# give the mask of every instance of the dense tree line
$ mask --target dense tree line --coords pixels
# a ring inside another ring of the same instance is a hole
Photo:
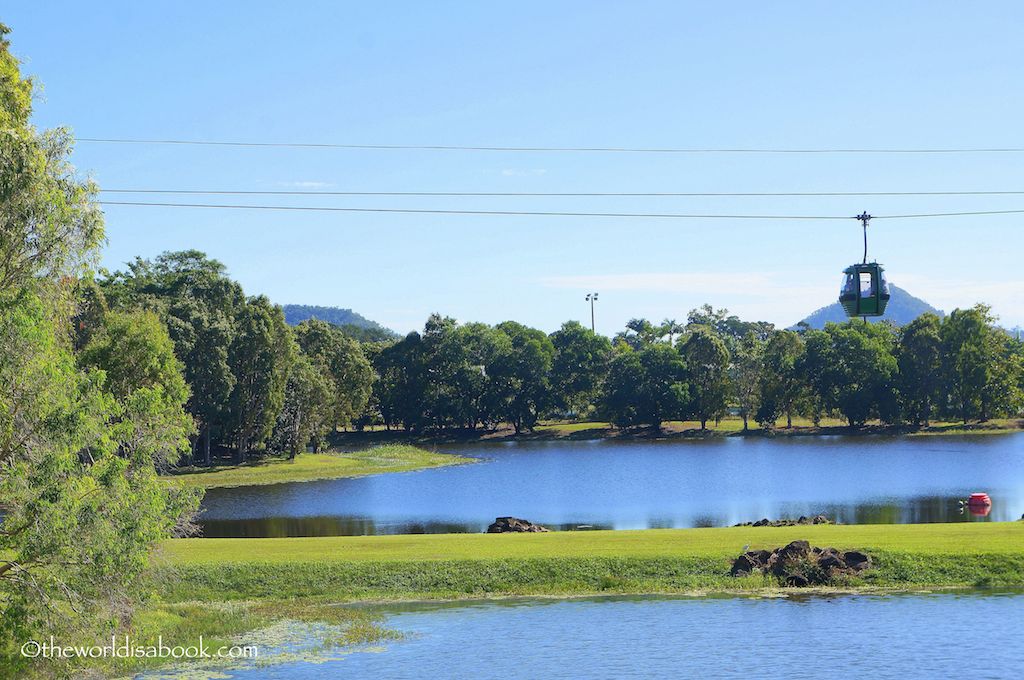
[[[194,461],[210,465],[213,451],[230,451],[237,461],[256,451],[282,451],[291,455],[322,446],[327,435],[339,428],[376,426],[413,431],[493,429],[507,424],[519,432],[531,430],[541,418],[607,420],[619,427],[656,427],[668,420],[698,420],[702,429],[731,413],[770,429],[799,415],[819,423],[826,416],[842,417],[853,427],[870,421],[926,425],[932,419],[983,420],[1020,413],[1024,391],[1021,343],[999,329],[985,306],[955,311],[945,319],[927,313],[904,328],[853,321],[816,329],[780,330],[765,322],[748,322],[706,305],[690,312],[685,322],[635,319],[610,340],[573,321],[550,334],[510,321],[491,326],[432,315],[422,330],[397,339],[360,343],[335,326],[312,318],[290,328],[279,309],[263,297],[247,297],[219,263],[194,250],[134,261],[124,272],[104,273],[95,284],[82,285],[81,309],[110,309],[112,315],[143,311],[163,319],[190,390],[186,408],[198,428],[193,439]],[[83,312],[79,333],[85,333],[103,314]]]
[[[540,418],[605,419],[620,427],[657,426],[666,420],[695,419],[704,427],[730,413],[772,429],[782,418],[790,427],[795,416],[809,417],[819,424],[824,416],[839,416],[855,427],[870,420],[926,426],[935,417],[967,421],[1019,414],[1024,403],[1024,345],[996,326],[987,306],[955,311],[945,319],[927,313],[904,328],[855,320],[818,329],[780,330],[765,322],[746,322],[707,305],[690,313],[685,324],[670,319],[661,324],[635,318],[611,341],[571,321],[549,336],[511,321],[491,327],[432,315],[422,333],[412,333],[399,341],[375,345],[369,353],[376,375],[372,397],[357,425],[380,424],[412,430],[494,427],[506,422],[519,431],[532,428]]]

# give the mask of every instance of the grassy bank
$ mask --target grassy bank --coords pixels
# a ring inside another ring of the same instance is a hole
[[[852,428],[839,419],[825,419],[816,426],[809,419],[795,418],[792,427],[787,427],[785,421],[780,421],[772,431],[764,430],[751,420],[748,430],[744,431],[742,419],[730,416],[718,423],[708,422],[706,430],[701,431],[699,421],[672,421],[663,423],[659,429],[644,428],[628,430],[616,429],[608,422],[542,422],[532,432],[516,433],[509,427],[502,427],[492,431],[482,430],[466,430],[424,433],[415,433],[379,428],[370,428],[361,432],[338,433],[336,440],[340,445],[363,446],[389,442],[432,444],[447,442],[523,440],[579,440],[612,439],[625,440],[684,439],[723,436],[805,436],[828,435],[851,436],[886,435],[927,436],[1007,433],[1024,431],[1024,419],[1001,419],[980,423],[933,422],[928,428],[918,428],[906,425],[886,425],[879,423],[871,423],[862,427]]]
[[[728,576],[729,565],[745,546],[770,548],[803,538],[816,545],[869,551],[878,565],[863,578],[844,583],[846,588],[901,588],[989,585],[1024,585],[1024,522],[948,524],[762,527],[629,531],[555,532],[544,534],[470,534],[268,539],[184,539],[163,543],[159,578],[164,597],[170,601],[251,599],[297,597],[312,601],[480,597],[523,595],[579,595],[605,592],[628,593],[765,590],[777,585],[761,576],[738,580]]]
[[[466,463],[474,459],[430,451],[410,445],[392,443],[350,452],[312,453],[302,454],[291,460],[277,457],[235,465],[206,468],[201,467],[187,468],[173,476],[187,485],[207,488],[237,486],[259,485],[361,476],[391,472],[400,472]]]

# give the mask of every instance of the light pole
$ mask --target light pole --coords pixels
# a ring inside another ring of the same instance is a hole
[[[594,292],[595,293],[588,293],[585,299],[590,303],[591,313],[591,320],[592,332],[596,332],[595,326],[595,322],[594,305],[598,298],[598,293]]]

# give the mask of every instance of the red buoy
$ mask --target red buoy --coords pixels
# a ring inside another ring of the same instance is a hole
[[[973,506],[991,506],[992,503],[990,498],[987,493],[979,492],[971,494],[968,501],[968,505]]]
[[[968,509],[971,515],[975,517],[986,517],[990,514],[991,510],[991,505],[969,505]]]

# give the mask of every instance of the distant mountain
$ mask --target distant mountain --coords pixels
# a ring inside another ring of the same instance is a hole
[[[869,321],[878,321],[887,320],[897,325],[901,326],[911,322],[923,313],[930,312],[942,317],[945,313],[933,307],[925,301],[913,296],[905,290],[894,285],[890,284],[891,297],[883,317],[869,317]],[[813,328],[820,329],[828,322],[842,323],[848,319],[838,301],[832,304],[816,310],[802,321]],[[791,327],[795,329],[799,324]]]
[[[286,322],[290,325],[296,325],[308,319],[315,318],[340,327],[350,336],[361,341],[380,341],[392,339],[398,337],[397,333],[373,321],[366,318],[350,309],[332,307],[288,304],[282,305]]]

